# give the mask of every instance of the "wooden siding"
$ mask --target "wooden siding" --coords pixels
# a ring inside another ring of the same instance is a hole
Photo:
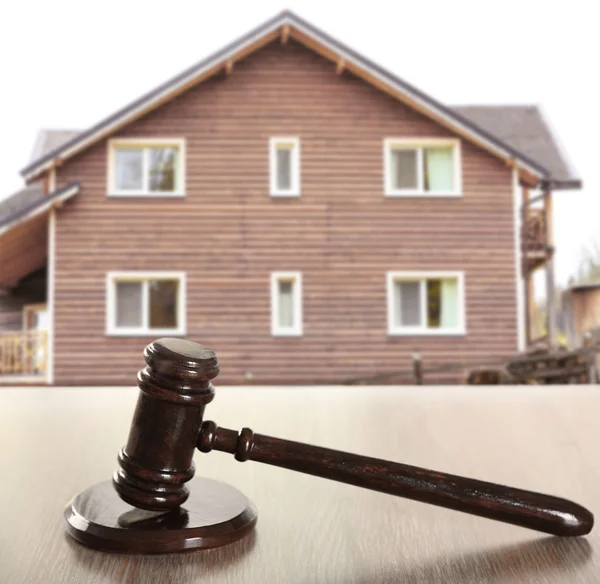
[[[79,179],[81,194],[56,214],[55,384],[134,384],[137,370],[142,366],[141,351],[152,338],[106,338],[105,333],[105,279],[107,270],[184,270],[187,274],[187,337],[216,349],[221,365],[220,384],[241,384],[249,371],[255,383],[330,381],[410,367],[410,353],[420,349],[427,365],[496,357],[515,353],[517,342],[513,207],[511,169],[477,147],[462,142],[463,199],[387,198],[383,196],[383,138],[387,136],[424,137],[453,136],[445,129],[351,75],[336,75],[335,65],[291,41],[286,46],[276,41],[235,65],[231,75],[222,74],[194,88],[117,133],[122,137],[186,137],[187,154],[187,195],[184,199],[106,198],[106,141],[65,163],[57,172],[58,187]],[[461,270],[465,271],[467,337],[389,337],[387,333],[386,274],[387,270]],[[300,338],[272,338],[270,332],[270,272],[301,271],[303,276],[304,335]],[[271,198],[269,192],[268,137],[277,135],[301,137],[301,198]]]

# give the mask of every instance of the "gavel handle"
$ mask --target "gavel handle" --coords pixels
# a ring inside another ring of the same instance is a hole
[[[241,432],[220,428],[212,421],[203,422],[196,446],[203,452],[217,450],[234,454],[238,461],[252,460],[377,491],[447,508],[559,536],[581,536],[589,533],[593,527],[594,517],[587,509],[569,500],[492,483],[442,473],[421,468],[276,438],[253,433],[249,428],[243,428]]]

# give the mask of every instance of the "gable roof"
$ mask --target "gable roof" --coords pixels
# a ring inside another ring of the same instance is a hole
[[[566,153],[543,111],[538,105],[509,105],[495,106],[467,105],[453,107],[453,110],[470,119],[516,149],[522,152],[549,170],[552,180],[576,188],[581,188],[581,180],[568,158]]]
[[[29,182],[59,162],[74,155],[189,88],[256,50],[280,36],[291,37],[371,83],[380,89],[393,95],[434,120],[476,143],[497,156],[511,162],[515,162],[537,180],[550,177],[548,169],[458,112],[445,106],[328,35],[289,11],[284,11],[223,48],[87,130],[77,135],[55,149],[31,162],[21,173]]]

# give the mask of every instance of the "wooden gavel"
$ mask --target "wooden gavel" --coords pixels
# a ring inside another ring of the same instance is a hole
[[[580,536],[589,533],[593,526],[593,514],[584,507],[565,499],[411,466],[256,434],[246,427],[239,432],[219,427],[213,421],[203,421],[204,408],[215,396],[211,382],[220,372],[214,351],[190,341],[166,338],[157,340],[146,347],[144,354],[147,367],[138,373],[139,396],[127,444],[118,455],[119,467],[113,477],[113,486],[122,502],[153,513],[139,515],[136,522],[110,524],[107,529],[129,529],[129,538],[146,536],[154,529],[165,538],[165,517],[175,514],[180,517],[190,493],[186,485],[195,474],[193,456],[196,448],[205,453],[215,450],[231,453],[240,462],[252,460],[491,519],[559,536]],[[254,507],[240,494],[224,484],[221,490],[211,485],[212,498],[223,495],[214,506],[225,510],[228,497],[239,501],[226,519],[235,524],[227,537],[218,531],[227,522],[220,516],[200,525],[201,533],[199,537],[180,537],[177,544],[158,548],[121,544],[111,547],[106,540],[116,535],[106,536],[102,545],[81,535],[70,520],[75,512],[81,518],[84,502],[75,510],[77,500],[66,513],[70,526],[69,532],[84,543],[97,547],[130,551],[177,551],[194,547],[212,547],[233,541],[251,529],[257,519]],[[173,530],[193,529],[191,511],[182,523],[170,519]],[[99,508],[104,504],[94,492],[85,497],[86,511],[95,500]],[[103,524],[97,512],[89,512],[93,524]]]

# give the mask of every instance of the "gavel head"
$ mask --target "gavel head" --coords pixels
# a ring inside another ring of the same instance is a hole
[[[144,351],[144,358],[147,366],[138,373],[139,395],[127,444],[118,454],[119,468],[113,475],[113,484],[121,499],[135,507],[156,511],[164,511],[179,507],[190,496],[185,483],[193,477],[195,471],[193,460],[197,438],[202,422],[205,405],[214,398],[214,390],[210,381],[219,374],[218,362],[213,351],[194,342],[173,338],[162,338],[148,345]]]

